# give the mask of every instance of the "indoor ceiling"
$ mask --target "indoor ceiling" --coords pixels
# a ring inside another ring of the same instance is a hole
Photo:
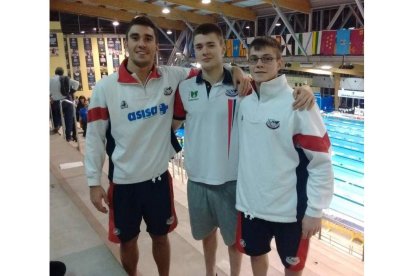
[[[161,28],[165,29],[180,30],[186,29],[188,25],[194,26],[201,23],[212,22],[216,23],[223,22],[223,17],[233,20],[254,21],[259,17],[273,15],[277,15],[273,5],[277,5],[283,13],[291,13],[308,14],[312,11],[320,9],[338,8],[342,5],[358,5],[362,7],[363,1],[359,0],[212,0],[210,4],[202,4],[200,0],[175,0],[171,1],[149,0],[85,0],[81,1],[63,0],[50,0],[50,10],[56,13],[51,13],[51,20],[60,20],[62,24],[62,31],[65,33],[79,33],[80,29],[85,28],[85,32],[92,31],[94,27],[106,28],[108,21],[110,32],[114,29],[110,24],[114,19],[121,23],[117,30],[122,29],[122,22],[128,22],[135,16],[139,14],[146,14]],[[162,10],[167,5],[171,11],[169,14],[163,14]],[[87,20],[86,17],[91,18],[95,20]]]
[[[172,41],[176,41],[180,33],[187,28],[193,28],[199,24],[207,22],[219,23],[225,29],[229,28],[229,22],[237,21],[234,27],[243,37],[254,36],[253,27],[246,31],[246,25],[254,26],[254,21],[258,20],[258,35],[262,35],[278,15],[276,8],[288,18],[292,25],[296,21],[294,32],[307,32],[308,17],[312,13],[312,30],[348,28],[352,26],[363,27],[363,7],[364,1],[360,0],[212,0],[210,4],[202,4],[200,0],[174,0],[170,1],[150,0],[85,0],[81,1],[65,0],[50,0],[50,21],[60,21],[63,34],[79,34],[83,31],[88,34],[99,33],[113,33],[124,34],[128,23],[133,17],[139,14],[146,14],[164,31],[168,29],[173,31],[170,36]],[[164,36],[160,35],[160,45],[166,58],[174,47]],[[348,61],[359,66],[354,74],[363,75],[363,57],[356,57],[352,60],[347,57]],[[329,57],[330,61],[334,61],[339,65],[344,63],[340,61],[341,57]],[[291,70],[307,72],[309,69],[292,66]],[[291,57],[288,62],[294,61],[301,62],[302,57]],[[161,11],[166,5],[171,10],[169,14],[165,14]],[[120,22],[120,26],[114,27],[111,23],[116,20]],[[331,25],[331,21],[337,17],[336,24]],[[229,38],[235,38],[233,32]],[[349,21],[347,25],[341,21]],[[285,27],[284,33],[288,32]],[[312,57],[317,59],[321,57]]]

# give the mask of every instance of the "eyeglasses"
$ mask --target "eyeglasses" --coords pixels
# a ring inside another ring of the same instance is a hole
[[[277,59],[276,57],[268,56],[263,56],[259,58],[260,57],[254,56],[250,56],[248,59],[249,64],[253,65],[257,64],[258,60],[260,59],[263,64],[268,64],[272,63],[273,60]]]

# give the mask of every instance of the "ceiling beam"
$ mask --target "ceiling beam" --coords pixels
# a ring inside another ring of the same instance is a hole
[[[363,27],[364,27],[364,24],[361,19],[360,19],[358,15],[354,9],[355,8],[351,8],[351,10],[355,17],[358,23]]]
[[[327,30],[331,30],[331,29],[335,23],[339,16],[342,12],[344,9],[346,5],[345,4],[341,4],[343,5],[340,5],[337,11],[329,24],[327,28]]]
[[[273,7],[282,20],[284,24],[288,30],[299,47],[306,57],[308,56],[306,51],[304,49],[301,42],[298,39],[291,25],[290,24],[289,20],[283,13],[278,5],[273,5]]]
[[[83,0],[82,2],[85,4],[104,5],[107,7],[114,7],[120,9],[124,9],[131,12],[137,12],[146,14],[150,16],[161,17],[167,18],[173,20],[178,20],[182,21],[187,20],[185,21],[198,24],[207,23],[216,23],[216,19],[211,16],[207,15],[201,15],[190,12],[175,9],[171,6],[169,6],[170,10],[170,14],[166,15],[162,13],[163,6],[153,4],[149,4],[144,2],[140,2],[133,0]]]
[[[224,20],[227,24],[229,27],[240,41],[241,44],[247,49],[248,49],[248,45],[246,43],[241,37],[240,35],[228,19],[224,16],[222,16]]]
[[[204,10],[218,14],[224,16],[239,19],[247,20],[251,21],[255,21],[256,15],[251,9],[245,8],[240,7],[229,4],[213,1],[209,4],[203,4],[199,1],[189,0],[169,0],[168,2],[180,5],[183,5],[197,9]]]
[[[273,31],[276,26],[276,25],[280,18],[280,15],[276,15],[272,24],[271,23],[271,27],[268,30],[267,35],[269,36],[271,35]]]
[[[364,20],[364,10],[362,5],[360,1],[359,0],[355,0],[356,4],[357,4],[358,8],[360,11],[362,17]]]
[[[85,5],[81,3],[74,2],[70,2],[59,0],[50,0],[50,10],[61,12],[88,16],[93,17],[98,17],[112,20],[116,20],[129,23],[136,15],[136,14],[128,12],[115,10],[102,7],[95,6],[89,5]],[[149,16],[150,19],[159,27],[167,29],[182,30],[186,29],[186,25],[182,22],[172,20],[168,20],[163,18]]]
[[[354,8],[350,6],[349,5],[349,10],[346,16],[344,16],[346,17],[342,19],[342,23],[340,27],[338,28],[340,29],[344,28],[344,27],[352,15],[352,10],[350,10]]]
[[[275,4],[282,8],[285,8],[291,10],[297,11],[303,13],[309,14],[311,11],[311,7],[310,0],[263,0],[261,1],[272,5],[274,5]]]

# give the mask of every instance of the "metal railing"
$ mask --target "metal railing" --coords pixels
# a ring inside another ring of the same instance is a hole
[[[76,114],[76,103],[71,101],[67,99],[63,99],[59,101],[60,109],[60,113],[62,125],[63,132],[62,136],[66,141],[66,126],[63,113],[62,104],[64,102],[66,102],[72,105],[73,107],[74,112],[73,113],[74,121],[74,128],[77,146],[77,148],[80,152],[80,143],[78,135],[77,125]],[[73,127],[73,126],[69,126],[72,127]]]
[[[186,183],[188,177],[186,172],[184,168],[184,150],[183,150],[178,153],[176,153],[172,159],[171,158],[170,162],[172,166],[172,177],[175,178],[176,170],[178,175],[181,179],[182,183]]]
[[[352,222],[348,221],[344,219],[338,218],[330,215],[324,214],[322,219],[333,224],[337,227],[343,228],[344,232],[349,232],[351,238],[348,240],[348,244],[344,244],[333,239],[331,235],[324,235],[321,228],[318,234],[318,239],[326,241],[333,246],[341,249],[348,252],[351,256],[355,254],[361,257],[361,261],[364,261],[364,243],[363,239],[364,233],[364,228]],[[354,247],[354,240],[360,240],[362,244],[361,245],[361,251],[363,252],[358,252]]]

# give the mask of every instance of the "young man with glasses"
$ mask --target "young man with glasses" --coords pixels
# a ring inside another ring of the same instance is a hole
[[[236,208],[239,212],[237,230],[237,246],[240,251],[250,256],[254,276],[267,276],[268,264],[267,253],[271,250],[270,243],[275,236],[278,253],[285,268],[285,276],[301,276],[306,260],[310,238],[321,229],[322,210],[329,207],[333,193],[333,175],[330,142],[319,109],[316,105],[310,110],[299,112],[291,109],[293,89],[288,85],[285,75],[277,75],[282,66],[280,46],[272,37],[260,37],[253,40],[249,48],[249,66],[254,82],[254,93],[244,98],[240,104],[238,116],[239,140],[239,158]]]
[[[197,240],[202,240],[206,271],[205,275],[210,276],[216,275],[217,228],[219,228],[224,241],[228,248],[231,276],[239,276],[242,256],[236,249],[236,232],[237,212],[235,208],[238,153],[238,135],[236,117],[238,107],[240,100],[238,92],[233,86],[230,77],[230,72],[224,68],[223,58],[225,51],[224,37],[221,30],[216,24],[201,24],[194,31],[194,46],[196,59],[201,65],[201,70],[198,75],[182,82],[176,94],[174,116],[176,129],[185,119],[185,165],[188,176],[187,191],[190,222],[193,237]],[[313,92],[308,88],[301,88],[300,98],[306,103],[304,107],[312,106]]]

